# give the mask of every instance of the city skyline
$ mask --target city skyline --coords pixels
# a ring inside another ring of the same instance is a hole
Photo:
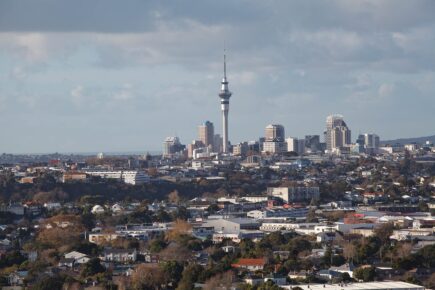
[[[98,152],[127,151],[161,151],[161,141],[167,136],[178,135],[184,145],[196,138],[196,127],[207,119],[215,124],[215,132],[222,132],[216,90],[222,75],[222,53],[225,39],[231,69],[227,74],[237,98],[232,99],[229,138],[232,144],[261,137],[267,124],[283,124],[288,136],[323,135],[325,117],[335,113],[344,115],[353,135],[352,142],[359,133],[374,132],[385,139],[434,135],[435,117],[435,51],[435,21],[432,16],[435,5],[432,1],[363,1],[359,2],[333,1],[310,3],[299,1],[289,3],[253,1],[249,7],[242,2],[215,3],[210,1],[177,7],[167,3],[145,3],[130,1],[123,5],[113,1],[104,2],[108,9],[97,13],[99,4],[82,1],[53,5],[53,1],[38,3],[31,1],[3,1],[0,5],[0,122],[3,126],[0,153]]]

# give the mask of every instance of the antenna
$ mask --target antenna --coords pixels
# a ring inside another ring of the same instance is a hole
[[[226,44],[224,39],[224,76],[226,79]]]
[[[224,53],[224,76],[226,79],[226,56]]]

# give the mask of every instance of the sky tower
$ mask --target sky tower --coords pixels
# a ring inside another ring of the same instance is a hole
[[[228,87],[228,83],[226,75],[226,56],[224,52],[224,75],[221,84],[221,90],[219,94],[221,101],[222,118],[223,124],[223,153],[228,153],[228,147],[229,143],[228,138],[228,120],[229,104],[229,100],[232,94],[229,90]]]

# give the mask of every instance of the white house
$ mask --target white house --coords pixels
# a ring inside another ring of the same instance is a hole
[[[100,205],[96,205],[92,208],[91,213],[95,214],[99,214],[104,213],[105,209]]]

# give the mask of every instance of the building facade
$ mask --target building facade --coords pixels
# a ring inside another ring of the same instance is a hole
[[[201,141],[206,147],[211,146],[213,150],[214,140],[214,127],[213,123],[209,121],[205,121],[202,125],[198,126],[198,133],[199,141]]]
[[[179,138],[177,137],[168,137],[164,140],[163,145],[163,157],[171,157],[178,153],[182,152],[184,150],[185,146],[181,144]]]
[[[285,131],[284,126],[277,124],[271,124],[265,127],[265,137],[266,141],[271,141],[284,142],[285,136]]]
[[[343,115],[329,115],[326,120],[326,130],[324,134],[325,135],[326,149],[330,152],[334,151],[334,149],[339,149],[342,147],[349,147],[351,144],[351,130],[347,126],[343,119]]]

